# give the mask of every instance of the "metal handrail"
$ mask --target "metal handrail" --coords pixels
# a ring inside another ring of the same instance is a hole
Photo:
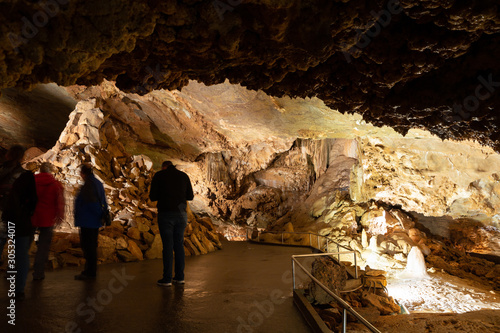
[[[301,257],[319,256],[326,255],[334,255],[338,253],[322,253],[324,254],[300,255],[292,255],[292,266],[293,288],[294,292],[296,290],[295,277],[295,265],[302,269],[303,272],[315,283],[334,299],[341,305],[343,309],[342,332],[345,333],[347,328],[347,310],[356,318],[366,327],[372,332],[377,333],[382,333],[358,313],[346,302],[340,297],[334,293],[323,284],[317,279],[301,264],[299,262],[296,258]]]
[[[282,244],[283,242],[283,234],[307,234],[309,235],[310,243],[311,245],[311,236],[317,236],[318,242],[319,245],[319,238],[321,237],[326,239],[326,240],[331,242],[335,244],[339,247],[341,247],[347,250],[349,250],[349,248],[339,244],[329,237],[312,232],[299,232],[279,231],[280,232],[272,231],[257,231],[259,232],[258,237],[259,235],[259,238],[261,233],[280,234],[282,235]],[[249,230],[253,232],[255,230],[251,228],[246,228],[246,236],[247,240],[252,239],[248,237],[248,232]]]
[[[355,269],[355,278],[358,279],[358,270],[357,263],[356,252],[351,250],[348,248],[336,242],[332,239],[326,236],[311,232],[298,232],[282,231],[278,232],[272,231],[265,231],[262,233],[277,234],[281,234],[281,244],[285,245],[284,240],[284,234],[309,234],[309,247],[317,249],[320,251],[325,252],[321,247],[320,249],[319,241],[320,237],[326,238],[326,251],[328,251],[329,242],[333,243],[337,245],[337,252],[334,253],[339,257],[337,259],[340,264],[340,254],[353,253],[353,262]],[[251,228],[246,228],[246,237],[247,241],[252,240],[251,236],[249,239],[248,233],[249,229],[252,233],[255,230]],[[314,247],[312,243],[312,236],[317,236],[317,243],[318,247]],[[260,243],[260,237],[261,231],[258,231],[258,235],[257,239]],[[340,252],[341,247],[348,252]]]

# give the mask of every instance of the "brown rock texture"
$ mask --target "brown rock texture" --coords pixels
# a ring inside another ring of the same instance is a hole
[[[65,189],[67,216],[63,224],[57,228],[59,233],[54,239],[51,250],[58,261],[58,266],[77,265],[81,262],[82,254],[76,229],[73,225],[73,204],[76,193],[81,183],[79,168],[82,163],[92,163],[96,177],[103,182],[112,218],[112,224],[100,231],[98,242],[98,257],[101,262],[132,261],[162,258],[162,244],[156,218],[157,212],[155,206],[148,198],[149,185],[153,174],[152,161],[144,155],[129,155],[119,142],[113,122],[109,121],[109,115],[104,114],[99,107],[96,99],[79,102],[69,117],[69,121],[52,149],[30,161],[25,165],[34,171],[41,162],[50,161],[55,167],[55,177],[61,181]],[[222,247],[216,228],[208,217],[200,218],[202,222],[197,222],[198,216],[190,212],[189,216],[190,228],[185,237],[198,241],[193,245],[186,243],[188,255],[212,252]]]
[[[385,124],[404,134],[411,128],[425,128],[442,138],[472,139],[500,150],[499,122],[498,118],[500,67],[497,57],[500,45],[500,16],[497,4],[489,1],[367,1],[353,0],[276,1],[266,0],[226,1],[140,1],[112,0],[103,2],[82,0],[72,1],[55,0],[46,2],[8,0],[0,3],[0,88],[13,87],[29,88],[40,82],[53,82],[67,86],[77,83],[87,85],[99,84],[104,78],[115,81],[122,90],[143,94],[155,89],[180,89],[191,79],[210,85],[228,80],[256,90],[261,89],[273,96],[319,97],[329,106],[342,112],[358,112],[366,120],[379,126]]]

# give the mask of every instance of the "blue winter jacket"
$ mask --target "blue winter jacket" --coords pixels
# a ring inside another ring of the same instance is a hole
[[[103,212],[103,206],[107,211],[107,206],[104,188],[101,182],[92,175],[88,179],[89,185],[94,185],[89,188],[92,190],[85,195],[82,190],[83,186],[81,187],[75,200],[74,211],[75,226],[89,228],[99,228],[102,226],[101,219]]]

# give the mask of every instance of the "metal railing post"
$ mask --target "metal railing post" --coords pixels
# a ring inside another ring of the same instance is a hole
[[[283,245],[284,241],[284,234],[282,231],[281,236],[281,242]]]
[[[293,257],[292,258],[292,274],[293,286],[293,290],[297,289],[296,288],[295,271],[295,261]]]
[[[345,333],[346,333],[347,327],[347,309],[345,308],[343,308],[343,315],[342,332]]]
[[[337,245],[337,249],[338,257],[338,261],[340,264],[340,252],[339,254],[340,250],[340,247],[338,243]]]
[[[309,246],[313,247],[312,246],[312,236],[311,238],[312,234],[310,232],[309,234],[309,242],[310,240]]]

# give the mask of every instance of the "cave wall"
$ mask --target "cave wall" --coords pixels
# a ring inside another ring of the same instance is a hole
[[[209,87],[193,82],[181,91],[155,91],[144,96],[122,92],[110,81],[94,87],[74,86],[66,88],[61,96],[75,100],[95,100],[95,106],[112,126],[105,127],[106,137],[112,138],[113,144],[102,141],[111,154],[144,154],[151,159],[154,169],[158,169],[163,160],[169,159],[191,176],[197,194],[192,204],[194,212],[207,212],[215,217],[240,224],[266,227],[281,219],[294,219],[297,225],[306,228],[308,224],[323,223],[318,212],[311,214],[311,207],[335,200],[338,191],[347,192],[353,201],[361,204],[373,201],[378,201],[427,216],[444,216],[472,218],[494,226],[498,224],[499,200],[497,174],[500,161],[497,153],[476,143],[443,141],[424,131],[414,130],[403,137],[390,128],[377,128],[364,122],[359,116],[344,115],[329,109],[318,99],[275,98],[228,83]],[[95,139],[96,134],[90,132],[80,138],[73,136],[67,141],[77,145],[80,140]],[[47,127],[52,119],[47,116],[45,121],[33,122],[32,126]],[[20,108],[10,109],[27,118],[31,111]],[[32,131],[33,141],[38,132]]]
[[[366,120],[378,126],[389,125],[405,135],[412,128],[426,129],[444,139],[472,139],[499,150],[498,112],[500,67],[498,63],[500,22],[499,5],[494,1],[416,1],[412,0],[370,1],[353,0],[337,1],[324,0],[304,1],[249,0],[243,1],[190,1],[115,0],[105,1],[73,0],[29,1],[7,0],[0,4],[0,88],[16,87],[27,89],[39,83],[55,82],[65,86],[80,84],[90,86],[99,84],[106,79],[116,81],[120,90],[141,94],[160,89],[180,89],[194,80],[210,85],[219,84],[226,80],[256,90],[260,89],[273,96],[318,97],[331,107],[342,112],[357,112]]]
[[[454,218],[468,217],[497,225],[500,211],[500,189],[499,176],[500,156],[492,150],[472,142],[458,142],[442,141],[437,138],[410,139],[406,138],[382,138],[364,137],[359,139],[359,162],[353,170],[353,184],[351,188],[351,195],[355,201],[379,200],[394,205],[400,205],[404,210],[417,212],[424,215],[437,217],[446,215]]]

